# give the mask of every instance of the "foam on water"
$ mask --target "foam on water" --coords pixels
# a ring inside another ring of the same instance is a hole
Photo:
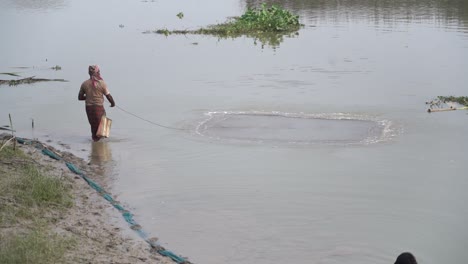
[[[390,120],[376,118],[368,115],[345,113],[292,113],[273,111],[269,112],[255,111],[214,111],[205,113],[206,118],[200,122],[196,128],[196,133],[200,136],[212,139],[228,141],[271,144],[283,144],[300,146],[320,144],[333,145],[367,145],[389,140],[397,134],[397,130]]]

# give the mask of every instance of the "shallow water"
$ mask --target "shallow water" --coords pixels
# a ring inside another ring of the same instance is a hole
[[[35,137],[72,152],[102,167],[102,175],[114,179],[113,194],[136,213],[136,220],[164,246],[196,263],[392,263],[401,251],[412,251],[421,263],[464,263],[468,256],[465,248],[468,243],[468,210],[463,202],[468,198],[467,161],[465,151],[468,147],[468,117],[464,111],[427,114],[425,102],[439,95],[466,95],[468,59],[468,10],[465,1],[334,1],[277,1],[301,15],[304,26],[296,37],[284,37],[277,48],[264,46],[250,38],[219,39],[207,36],[164,36],[141,33],[156,28],[193,28],[223,21],[228,17],[241,14],[252,1],[147,1],[20,1],[0,1],[0,32],[3,37],[0,52],[0,72],[19,72],[23,77],[64,78],[69,83],[40,83],[14,87],[0,86],[0,125],[8,124],[8,113],[12,114],[14,125],[20,136]],[[182,130],[161,128],[119,110],[107,107],[108,116],[113,119],[112,137],[102,144],[92,145],[83,103],[77,101],[78,87],[87,77],[87,65],[97,63],[100,67],[118,106],[145,119]],[[59,71],[50,70],[55,64],[63,68]],[[178,12],[184,12],[184,19],[177,19]],[[31,117],[36,126],[31,130]],[[12,78],[1,74],[0,79]]]
[[[347,116],[342,114],[312,115],[285,113],[239,112],[210,112],[207,119],[203,121],[197,126],[196,131],[200,136],[215,139],[222,141],[234,140],[235,143],[243,142],[252,143],[264,143],[270,145],[283,145],[308,147],[312,144],[342,145],[361,144],[367,144],[387,140],[391,136],[395,129],[390,127],[389,121],[361,120],[357,117]]]

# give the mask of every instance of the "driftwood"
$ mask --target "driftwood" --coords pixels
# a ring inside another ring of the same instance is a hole
[[[11,129],[7,127],[0,127],[0,130],[11,131],[12,132],[16,132],[16,131]],[[1,138],[2,134],[1,136],[0,134],[0,140]]]
[[[10,80],[0,80],[0,85],[4,84],[8,84],[10,86],[15,86],[21,84],[27,84],[39,82],[52,81],[64,82],[68,82],[67,80],[63,79],[55,79],[39,78],[35,78],[35,76],[31,76],[33,77],[22,78],[24,79]]]
[[[18,77],[19,77],[21,76],[16,73],[6,72],[2,72],[4,73],[0,73],[0,75],[8,75]]]

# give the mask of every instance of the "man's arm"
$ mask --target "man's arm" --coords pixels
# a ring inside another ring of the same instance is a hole
[[[107,85],[104,81],[100,81],[100,82],[102,89],[103,94],[105,95],[107,99],[111,104],[110,108],[115,106],[115,102],[109,91],[107,87]]]
[[[109,107],[114,107],[115,105],[115,104],[114,100],[110,93],[106,95],[107,100],[111,103],[111,106]]]
[[[86,95],[83,89],[80,89],[79,95],[78,96],[78,100],[82,101],[85,100],[86,100]]]

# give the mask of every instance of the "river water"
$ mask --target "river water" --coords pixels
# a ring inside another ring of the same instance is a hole
[[[18,135],[37,138],[82,157],[102,168],[102,176],[112,179],[112,193],[136,214],[135,219],[166,248],[189,258],[193,263],[322,263],[392,263],[402,251],[412,251],[420,263],[464,263],[468,257],[468,209],[465,202],[468,198],[467,155],[468,117],[465,110],[428,114],[426,102],[440,95],[466,95],[468,79],[468,2],[425,0],[419,1],[276,1],[299,15],[304,26],[296,36],[286,36],[271,45],[251,38],[221,39],[209,36],[168,36],[142,33],[156,28],[191,29],[225,21],[227,17],[241,14],[257,1],[145,1],[1,0],[0,5],[0,72],[16,72],[23,77],[62,78],[70,82],[48,82],[0,88],[0,125],[7,125],[10,112]],[[83,103],[77,100],[79,86],[87,77],[87,67],[98,63],[119,109],[106,107],[108,115],[113,121],[110,139],[92,145]],[[163,128],[126,113],[122,109],[152,122],[177,129]],[[0,79],[16,78],[0,74]],[[60,65],[59,72],[49,68]],[[175,15],[184,12],[183,20]]]

